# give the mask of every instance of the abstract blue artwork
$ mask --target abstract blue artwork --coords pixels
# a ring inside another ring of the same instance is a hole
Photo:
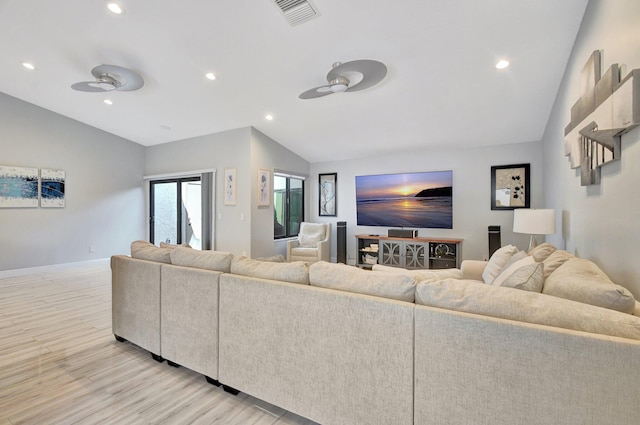
[[[6,166],[0,166],[0,208],[38,207],[38,168],[29,168]]]
[[[46,207],[59,208],[65,206],[65,172],[62,170],[41,169],[40,178],[41,176],[41,190],[40,207]]]

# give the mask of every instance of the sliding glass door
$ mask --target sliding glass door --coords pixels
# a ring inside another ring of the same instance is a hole
[[[180,244],[187,243],[195,249],[202,249],[202,194],[200,177],[173,179],[150,181],[150,242],[157,244],[163,242],[173,244]]]

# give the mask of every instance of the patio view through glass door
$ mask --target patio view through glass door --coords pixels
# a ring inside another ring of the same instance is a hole
[[[193,248],[202,249],[202,204],[201,181],[200,177],[184,178],[150,181],[150,241],[158,246],[160,242],[175,244],[187,243]]]

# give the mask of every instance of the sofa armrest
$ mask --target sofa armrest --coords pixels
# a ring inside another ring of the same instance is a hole
[[[330,240],[325,240],[317,243],[318,255],[318,259],[321,261],[331,262],[331,251]]]
[[[474,280],[483,281],[482,274],[484,270],[488,263],[487,261],[475,260],[464,260],[461,265],[462,279],[469,280]]]
[[[296,237],[296,239],[287,240],[286,249],[286,261],[289,262],[291,261],[291,250],[299,246],[299,241]]]

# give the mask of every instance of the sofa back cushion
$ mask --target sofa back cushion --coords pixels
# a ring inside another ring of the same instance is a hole
[[[171,264],[170,254],[173,248],[160,248],[146,241],[139,240],[131,243],[131,256],[134,258],[164,263]]]
[[[230,252],[226,252],[205,250],[201,251],[179,246],[177,246],[171,250],[170,256],[172,264],[180,266],[191,267],[229,273],[233,256]]]
[[[315,286],[351,292],[410,302],[414,302],[415,294],[415,279],[411,276],[395,273],[376,271],[367,271],[340,263],[336,264],[322,261],[311,265],[309,275],[310,285]]]
[[[543,262],[550,255],[558,249],[555,246],[549,243],[543,243],[536,246],[529,251],[528,255],[532,256],[536,262]]]
[[[544,268],[544,279],[546,280],[552,273],[566,262],[575,257],[567,251],[563,250],[556,250],[545,259],[543,260]]]
[[[626,313],[633,314],[635,307],[635,297],[625,288],[612,282],[604,272],[591,261],[575,257],[568,260],[547,277],[543,289],[543,293],[550,295],[610,309]]]
[[[426,280],[453,278],[462,279],[462,270],[453,268],[445,269],[407,269],[377,264],[373,264],[372,271],[377,271],[400,274],[412,277],[418,282]]]
[[[231,263],[231,273],[241,275],[301,284],[309,285],[309,270],[306,262],[298,261],[287,263],[258,260],[245,257],[234,257]]]
[[[539,293],[516,290],[509,288],[485,285],[477,281],[448,279],[439,282],[421,283],[416,286],[416,303],[429,306],[536,324],[640,340],[640,318],[632,315]]]

